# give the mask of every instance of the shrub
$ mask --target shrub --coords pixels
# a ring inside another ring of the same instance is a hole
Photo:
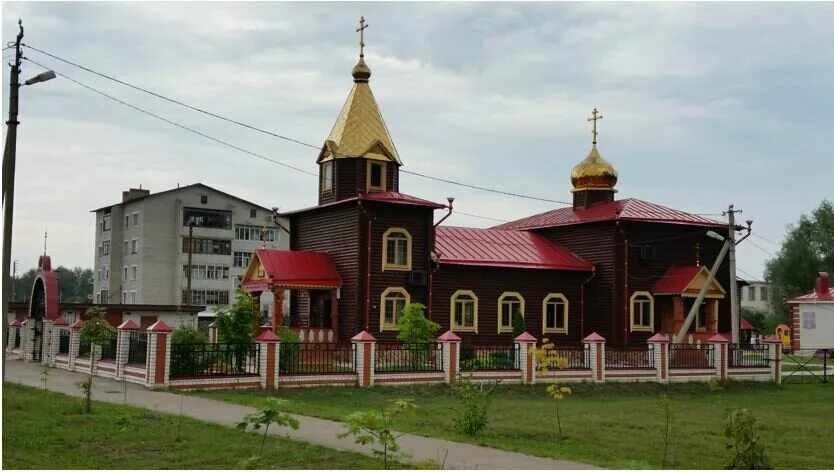
[[[475,385],[469,378],[464,377],[460,377],[457,383],[454,387],[455,394],[458,400],[458,408],[455,409],[455,416],[453,419],[454,426],[457,431],[471,437],[475,437],[484,429],[488,422],[488,409],[490,401],[490,396],[496,384],[489,388],[484,388],[483,384],[479,385]]]
[[[105,320],[105,310],[100,307],[94,307],[87,311],[88,320],[84,322],[79,334],[80,341],[88,343],[91,347],[91,351],[90,360],[91,364],[89,378],[85,381],[77,384],[84,395],[84,409],[85,413],[91,413],[93,382],[93,374],[97,359],[97,353],[100,352],[102,345],[110,340],[115,333],[115,329],[108,324]]]
[[[406,343],[425,343],[434,342],[436,337],[436,333],[440,328],[439,324],[425,318],[424,313],[426,307],[419,303],[410,303],[404,307],[402,313],[397,322],[398,332],[397,339]]]
[[[526,326],[524,318],[521,312],[516,311],[513,315],[512,322],[513,334],[513,338],[515,338],[526,332]]]
[[[282,326],[278,330],[278,335],[281,340],[279,347],[279,366],[282,371],[291,372],[291,368],[297,364],[297,358],[300,354],[300,338],[298,334],[292,331],[288,327]]]
[[[208,342],[206,336],[194,327],[182,325],[173,330],[172,335],[172,344],[203,344]]]
[[[772,467],[762,445],[759,441],[760,438],[756,430],[756,419],[749,409],[737,409],[729,412],[725,435],[728,441],[726,448],[734,450],[734,455],[726,465],[726,469],[771,469]]]

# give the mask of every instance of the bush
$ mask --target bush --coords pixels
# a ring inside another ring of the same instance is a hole
[[[512,322],[513,332],[513,338],[515,338],[526,332],[526,326],[524,318],[522,314],[518,311],[513,314]]]
[[[460,377],[454,388],[455,394],[457,396],[459,407],[455,409],[455,416],[453,419],[454,426],[457,431],[470,437],[475,437],[484,429],[488,422],[488,409],[490,401],[490,395],[495,387],[486,388],[482,385],[475,385],[468,378]]]
[[[300,354],[300,338],[298,334],[292,331],[288,327],[282,326],[278,330],[278,335],[281,340],[279,351],[279,367],[281,371],[292,372],[292,368],[297,364],[297,358]]]
[[[436,341],[436,333],[440,328],[439,324],[425,318],[424,313],[426,307],[419,303],[412,303],[405,306],[397,322],[398,332],[397,339],[406,343],[427,343]]]
[[[729,412],[725,435],[728,441],[726,448],[734,450],[734,455],[726,465],[725,469],[771,469],[772,467],[762,445],[759,441],[759,437],[756,430],[757,422],[751,411],[747,409],[737,409]]]
[[[172,335],[172,344],[204,344],[208,342],[206,336],[194,327],[182,325],[173,330]]]

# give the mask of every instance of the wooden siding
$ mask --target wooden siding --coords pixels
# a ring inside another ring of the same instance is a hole
[[[615,279],[616,257],[614,245],[616,244],[616,229],[613,222],[598,223],[545,229],[536,232],[595,265],[596,273],[593,279],[587,284],[585,292],[586,306],[585,333],[595,332],[613,342],[616,327],[615,312],[620,306],[615,306],[614,294],[616,294]]]
[[[541,341],[542,337],[542,302],[549,293],[563,293],[569,302],[568,334],[556,334],[548,333],[546,337],[557,343],[578,343],[583,337],[580,314],[582,307],[580,293],[581,284],[591,274],[584,272],[524,269],[492,268],[448,265],[443,263],[434,275],[432,319],[441,325],[440,334],[450,328],[451,296],[458,290],[472,290],[478,298],[478,333],[455,332],[464,339],[472,339],[477,344],[509,344],[512,340],[512,333],[498,334],[498,299],[505,292],[519,292],[525,300],[525,324],[528,332]],[[586,297],[585,311],[593,299]],[[584,326],[585,336],[591,332],[587,326]]]
[[[341,340],[349,339],[358,332],[357,320],[360,272],[359,257],[365,251],[360,249],[359,210],[357,203],[347,203],[320,209],[316,209],[290,216],[292,232],[291,239],[291,250],[326,251],[331,257],[343,281],[338,304],[339,312],[339,331]],[[297,310],[301,304],[296,303],[291,311]]]
[[[334,161],[334,178],[333,189],[325,195],[321,193],[322,176],[320,163],[319,167],[319,205],[354,197],[366,190],[367,159],[361,158],[341,158]],[[399,166],[394,163],[388,162],[386,173],[386,183],[388,191],[398,191],[399,177]]]
[[[402,287],[408,291],[412,303],[421,303],[428,306],[428,286],[409,286],[409,271],[382,270],[383,235],[389,228],[398,227],[406,229],[412,237],[412,270],[429,271],[429,261],[430,239],[433,232],[433,210],[429,208],[373,202],[364,204],[372,218],[371,264],[369,331],[382,341],[395,340],[396,331],[380,332],[380,298],[384,290],[390,287]],[[360,314],[364,316],[364,298],[360,304]]]

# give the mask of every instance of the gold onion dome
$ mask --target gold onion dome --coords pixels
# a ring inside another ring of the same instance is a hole
[[[571,181],[575,191],[589,189],[608,190],[612,190],[616,184],[618,179],[617,171],[611,164],[602,158],[597,149],[596,144],[593,144],[592,148],[587,157],[573,168],[571,174]]]
[[[364,61],[364,57],[360,57],[359,61],[352,70],[352,75],[354,79],[354,82],[368,82],[371,75],[371,70]]]

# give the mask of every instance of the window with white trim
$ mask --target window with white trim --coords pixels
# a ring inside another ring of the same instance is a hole
[[[567,298],[561,293],[550,293],[543,301],[543,333],[547,333],[568,334],[568,323],[569,303]]]
[[[648,292],[638,291],[631,296],[630,305],[631,331],[638,331],[653,332],[654,307],[654,300],[652,295]]]
[[[130,291],[130,302],[131,304],[135,304],[137,303],[136,298],[137,300],[137,291],[133,290],[135,291]]]
[[[137,254],[138,252],[138,239],[133,239],[131,242],[131,254]]]
[[[498,333],[513,332],[513,319],[515,314],[519,313],[523,318],[524,314],[525,300],[518,292],[505,292],[498,298]]]
[[[451,296],[451,315],[450,326],[453,331],[462,331],[477,332],[478,322],[478,299],[474,292],[467,290],[459,290]]]
[[[134,265],[132,266],[131,267],[131,280],[137,280],[138,268],[138,266]]]
[[[249,264],[253,256],[253,252],[243,251],[235,251],[233,258],[233,267],[248,267]]]
[[[402,312],[406,305],[410,303],[410,295],[404,288],[398,287],[389,287],[381,294],[380,312],[381,316],[380,325],[380,331],[389,330],[398,330],[397,324]]]
[[[412,238],[409,232],[403,228],[390,228],[383,234],[383,270],[411,270],[411,262]]]
[[[101,250],[101,254],[104,255],[110,255],[111,242],[112,241],[108,240],[102,242]]]

